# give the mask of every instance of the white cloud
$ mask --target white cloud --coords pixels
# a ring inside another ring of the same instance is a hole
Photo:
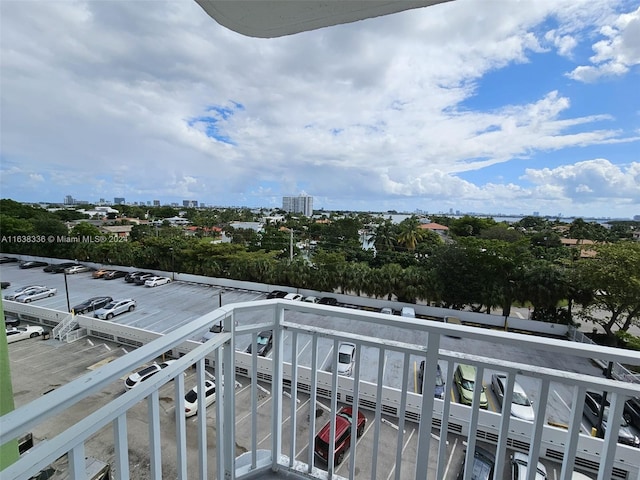
[[[510,198],[535,195],[512,176],[485,185],[455,176],[529,158],[539,153],[637,140],[618,127],[610,110],[577,107],[562,83],[540,90],[517,85],[508,87],[526,92],[520,100],[496,101],[483,97],[483,78],[510,65],[527,63],[553,46],[561,56],[574,53],[586,27],[599,28],[612,3],[570,0],[547,2],[488,2],[480,13],[473,2],[460,0],[444,5],[273,40],[245,38],[218,26],[193,2],[89,2],[42,2],[36,10],[19,2],[3,2],[1,57],[3,191],[16,191],[20,180],[33,173],[45,179],[39,193],[54,201],[68,194],[88,200],[100,197],[189,198],[216,204],[277,199],[279,195],[306,191],[339,207],[419,201],[462,202],[511,206]],[[612,45],[597,48],[596,76],[617,51],[616,66],[632,59],[629,38],[634,19],[622,16],[603,32]],[[210,107],[231,108],[232,113],[197,123],[197,117],[213,116]],[[478,98],[490,106],[469,107]],[[540,26],[553,18],[554,30]]]
[[[628,72],[630,68],[640,64],[640,7],[633,12],[619,15],[610,25],[606,25],[601,28],[600,33],[605,39],[596,42],[593,46],[594,55],[589,59],[593,65],[580,65],[567,75],[573,79],[585,82],[593,82],[603,77],[619,76]]]
[[[572,165],[565,165],[555,168],[527,169],[524,178],[537,185],[544,186],[555,186],[562,190],[567,198],[577,197],[583,199],[593,198],[628,199],[640,204],[640,162],[634,162],[626,166],[615,165],[606,159],[596,159],[579,162]]]

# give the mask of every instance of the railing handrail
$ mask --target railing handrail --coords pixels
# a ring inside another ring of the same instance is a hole
[[[613,348],[578,344],[564,340],[534,337],[518,334],[447,324],[328,306],[274,299],[230,304],[200,317],[117,359],[86,375],[67,384],[0,418],[0,445],[17,438],[32,428],[94,393],[117,381],[137,367],[170,351],[188,351],[187,356],[166,369],[152,381],[146,382],[136,388],[136,394],[126,394],[110,404],[111,408],[121,403],[131,405],[157,390],[158,386],[187,368],[192,358],[200,359],[227,343],[233,348],[235,334],[242,334],[271,325],[278,330],[277,339],[284,330],[296,330],[300,333],[331,338],[336,342],[341,338],[353,338],[361,344],[381,344],[379,340],[353,332],[349,333],[288,321],[284,314],[286,310],[314,314],[325,314],[357,321],[431,334],[429,340],[445,335],[458,336],[499,343],[532,347],[538,350],[559,351],[579,357],[613,359],[634,365],[640,364],[637,353]],[[640,385],[620,383],[616,381],[464,353],[448,351],[436,348],[431,350],[440,359],[450,362],[466,360],[481,367],[499,367],[512,374],[521,373],[546,378],[547,383],[555,379],[584,388],[596,385],[623,396],[640,395]],[[274,313],[264,316],[264,324],[235,327],[236,314],[256,311]],[[188,341],[197,333],[204,330],[224,320],[225,330],[204,344]],[[383,348],[427,355],[427,348],[390,339],[382,342]],[[283,359],[274,355],[273,380],[281,388],[289,373],[285,372]],[[62,452],[67,437],[48,441],[50,447],[43,462]],[[70,432],[87,434],[92,428],[85,424]],[[227,353],[232,361],[225,361],[225,370],[238,364],[232,353]],[[102,425],[115,417],[103,413],[98,422]],[[480,412],[480,419],[486,417],[486,412]],[[415,399],[425,405],[423,397]],[[76,444],[81,445],[82,440],[79,436]],[[227,371],[228,378],[234,376]],[[472,423],[479,426],[484,422]],[[334,378],[334,387],[338,384]]]

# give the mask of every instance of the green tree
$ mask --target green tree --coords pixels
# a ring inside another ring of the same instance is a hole
[[[579,315],[584,319],[600,325],[609,337],[613,338],[618,330],[625,332],[632,326],[640,324],[640,243],[631,241],[623,241],[613,244],[604,244],[595,246],[596,254],[594,258],[582,259],[578,261],[576,266],[580,283],[589,287],[593,294],[592,301],[584,305]]]
[[[458,237],[477,236],[479,235],[481,231],[496,225],[496,221],[490,218],[482,218],[466,215],[453,221],[449,227],[452,234]]]
[[[397,231],[390,219],[386,219],[385,221],[378,224],[373,235],[373,243],[377,252],[389,251],[395,249],[397,235]]]
[[[398,244],[403,246],[409,251],[414,251],[418,243],[426,236],[424,231],[420,226],[418,218],[413,216],[400,222],[398,235],[396,240]]]

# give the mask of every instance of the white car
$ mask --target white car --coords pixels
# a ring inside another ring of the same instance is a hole
[[[161,363],[154,363],[151,365],[131,374],[125,381],[124,383],[127,390],[135,387],[152,376],[176,361],[174,360],[168,360]]]
[[[154,287],[170,283],[171,281],[172,280],[168,277],[156,276],[150,278],[145,281],[145,286],[148,287]]]
[[[133,311],[136,307],[136,301],[132,299],[124,299],[122,300],[114,300],[98,310],[94,311],[94,317],[101,319],[109,320],[115,316],[124,313]]]
[[[528,398],[522,386],[516,381],[514,381],[513,395],[510,412],[512,416],[523,420],[530,421],[534,421],[534,411],[532,403]],[[497,374],[493,374],[491,378],[491,387],[501,405],[502,405],[505,391],[507,378],[505,375]]]
[[[526,480],[528,477],[528,455],[520,452],[515,452],[511,458],[512,480]],[[548,478],[545,466],[542,463],[538,462],[536,470],[535,480],[545,480]]]
[[[57,293],[57,289],[53,288],[46,288],[32,289],[28,290],[24,293],[16,297],[14,300],[23,303],[29,303],[32,301],[53,296]]]
[[[6,328],[7,343],[11,343],[22,340],[30,338],[34,338],[43,335],[44,331],[43,327],[37,326],[27,326],[23,327]]]
[[[89,267],[88,267],[81,265],[74,265],[72,266],[67,268],[63,271],[67,274],[74,274],[79,273],[86,272],[90,270]]]
[[[32,285],[28,286],[20,287],[13,292],[4,296],[5,301],[6,300],[14,300],[19,296],[26,293],[40,289],[46,288],[45,286]]]
[[[198,406],[198,398],[197,385],[185,394],[185,412],[186,418],[197,414]],[[216,401],[216,386],[214,381],[210,380],[205,380],[205,404],[207,407]]]
[[[295,293],[288,293],[284,298],[285,300],[302,301],[303,297],[302,295]]]
[[[353,366],[355,362],[355,352],[356,346],[351,343],[339,343],[338,357],[337,372],[340,375],[350,376],[352,373]]]
[[[309,303],[314,303],[314,304],[319,302],[319,298],[314,296],[306,296],[303,301]]]

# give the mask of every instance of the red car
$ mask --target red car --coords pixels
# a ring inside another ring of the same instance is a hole
[[[341,463],[349,450],[351,443],[352,407],[344,406],[337,412],[335,420],[335,435],[336,441],[335,446],[334,461],[336,465]],[[319,431],[320,432],[316,435],[314,449],[315,454],[326,462],[330,459],[328,450],[331,427],[331,420]],[[357,431],[357,439],[364,433],[366,421],[366,417],[358,410]]]

